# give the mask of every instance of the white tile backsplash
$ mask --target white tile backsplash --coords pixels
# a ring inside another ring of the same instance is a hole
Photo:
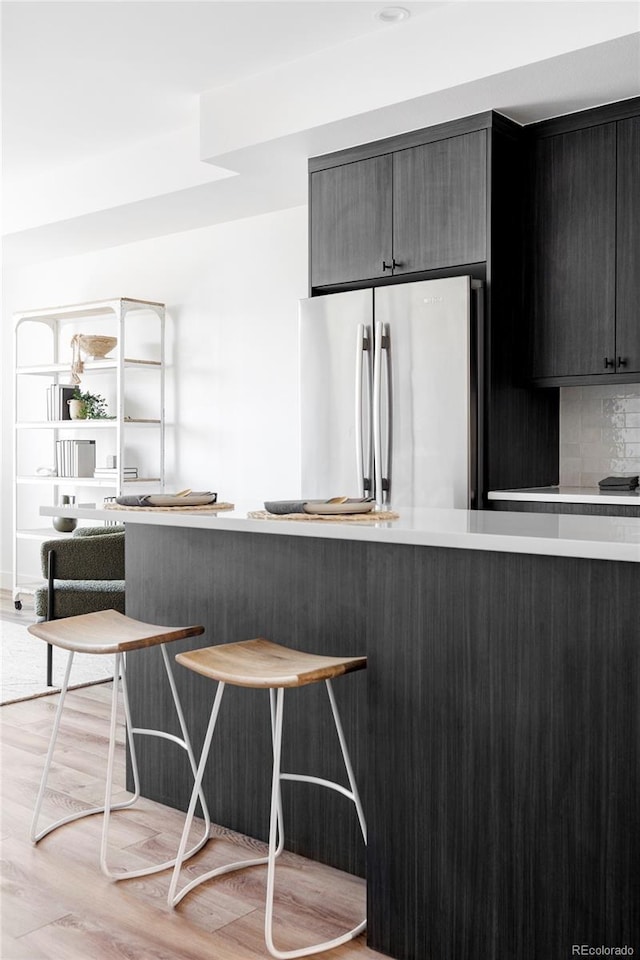
[[[573,387],[560,389],[560,484],[570,486],[596,486],[599,480],[610,474],[640,474],[640,384],[615,386]]]

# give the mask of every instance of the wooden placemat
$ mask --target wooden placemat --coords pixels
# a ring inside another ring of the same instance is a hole
[[[395,520],[399,518],[399,514],[392,511],[384,511],[354,514],[337,514],[327,515],[300,513],[288,514],[280,515],[272,514],[266,511],[252,511],[247,514],[248,518],[255,519],[282,520],[291,520],[302,521],[317,520],[333,522],[340,522],[344,521],[353,522],[377,522],[382,521]]]
[[[211,504],[188,506],[183,507],[179,506],[130,506],[109,502],[103,504],[104,509],[119,510],[125,510],[159,512],[208,513],[234,509],[235,504],[223,502]]]

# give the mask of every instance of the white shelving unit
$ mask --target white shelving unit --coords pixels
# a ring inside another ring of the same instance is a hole
[[[56,505],[63,493],[75,495],[79,502],[93,496],[99,507],[105,496],[118,496],[125,492],[164,490],[165,474],[165,409],[164,304],[127,298],[116,299],[22,312],[15,314],[14,465],[14,494],[13,601],[19,610],[22,597],[30,595],[41,582],[33,551],[35,542],[69,534],[58,534],[53,527],[43,527],[39,511],[40,504]],[[79,390],[108,395],[109,420],[43,420],[46,411],[46,390],[51,383],[71,383],[72,350],[71,339],[75,333],[117,336],[117,345],[106,359],[85,360]],[[64,438],[96,439],[98,468],[109,453],[117,455],[117,473],[112,477],[68,477],[38,474],[37,469],[55,469],[56,441]],[[124,467],[139,466],[137,479],[124,479]]]

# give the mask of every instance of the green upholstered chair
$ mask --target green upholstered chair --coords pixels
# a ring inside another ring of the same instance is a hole
[[[121,524],[112,526],[78,528],[71,537],[43,541],[40,550],[42,573],[48,583],[35,591],[35,614],[41,620],[52,620],[109,609],[125,612],[124,528]],[[52,686],[52,646],[47,646],[47,685]]]

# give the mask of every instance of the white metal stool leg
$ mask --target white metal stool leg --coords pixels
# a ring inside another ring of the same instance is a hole
[[[268,856],[241,860],[217,867],[194,879],[176,893],[181,867],[187,856],[184,852],[195,809],[196,804],[208,758],[225,686],[223,682],[219,681],[212,709],[192,793],[168,894],[168,904],[173,908],[195,887],[215,877],[249,867],[267,864]],[[281,854],[284,844],[284,832],[280,794],[278,790],[275,808],[276,829],[278,836],[274,854],[274,859]],[[274,752],[276,743],[276,709],[274,691],[270,690],[272,741]]]
[[[42,803],[45,793],[60,725],[74,655],[71,651],[68,656],[64,679],[61,687],[60,698],[57,709],[47,755],[34,811],[31,830],[31,839],[33,843],[37,843],[47,835],[59,827],[88,816],[103,813],[105,807],[101,806],[86,809],[59,819],[50,824],[37,833],[37,829]],[[135,798],[114,805],[112,809],[119,810],[131,806]]]
[[[162,644],[161,651],[179,722],[182,738],[163,731],[133,727],[131,717],[127,685],[125,656],[121,653],[115,654],[115,659],[104,805],[84,810],[56,821],[37,834],[37,824],[55,747],[74,653],[70,653],[51,739],[33,819],[31,838],[36,843],[58,827],[78,819],[100,813],[104,814],[100,854],[101,869],[110,879],[118,880],[150,875],[174,867],[175,859],[137,870],[112,873],[107,863],[108,833],[111,812],[131,808],[140,797],[139,775],[134,738],[134,734],[149,735],[171,740],[187,751],[194,779],[197,772],[196,762],[185,721],[181,703],[166,650]],[[118,703],[118,682],[122,674],[123,699],[126,733],[129,745],[134,785],[134,794],[126,800],[115,804],[111,803]],[[210,829],[210,817],[203,791],[197,792],[196,801],[200,800],[205,826],[202,838],[184,856],[185,860],[194,855],[208,840]]]
[[[197,771],[194,754],[186,726],[180,700],[167,654],[163,644],[161,651],[181,730],[182,738],[161,730],[134,727],[132,723],[126,675],[126,656],[122,661],[122,673],[123,703],[125,715],[125,725],[129,741],[134,787],[133,803],[139,796],[139,774],[134,739],[134,735],[148,735],[170,740],[187,751],[194,779]],[[114,694],[112,702],[111,728],[109,754],[105,794],[104,815],[100,856],[100,862],[103,873],[114,880],[130,879],[160,872],[174,866],[175,858],[150,867],[114,873],[110,870],[107,860],[108,839],[110,812],[117,807],[111,804],[117,709],[117,688],[114,683]],[[185,855],[186,860],[201,849],[208,840],[210,829],[210,817],[203,793],[198,791],[197,797],[200,801],[205,823],[202,837]],[[117,654],[116,663],[123,655]],[[119,672],[116,666],[116,677]]]
[[[296,958],[308,956],[332,949],[347,942],[362,933],[366,927],[366,918],[353,929],[332,940],[295,950],[283,951],[276,949],[273,940],[273,911],[275,888],[275,863],[276,817],[274,812],[279,801],[280,785],[282,780],[309,782],[318,784],[341,793],[352,801],[355,805],[364,841],[366,845],[366,827],[363,810],[358,791],[335,698],[330,680],[325,680],[338,737],[351,789],[347,790],[339,784],[320,778],[304,775],[281,773],[281,750],[283,715],[284,688],[278,688],[277,695],[271,809],[265,923],[265,941],[270,954],[280,960],[292,960]]]
[[[327,679],[325,682],[334,720],[335,725],[350,786],[352,795],[352,799],[355,805],[363,839],[365,844],[367,843],[367,828],[364,813],[355,778],[337,705],[331,681]]]

